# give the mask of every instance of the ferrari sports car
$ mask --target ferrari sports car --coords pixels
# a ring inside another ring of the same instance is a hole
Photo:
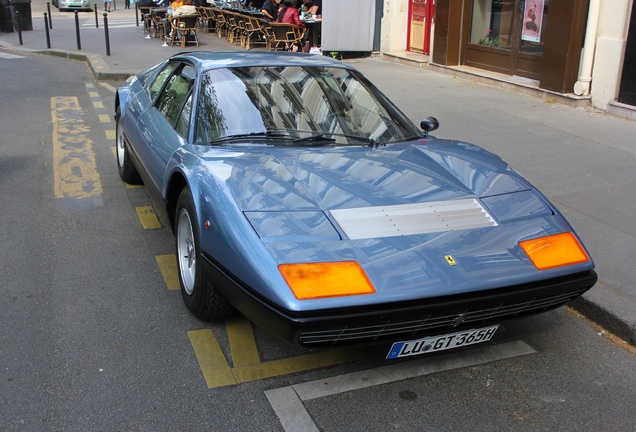
[[[203,320],[220,320],[237,311],[284,341],[312,349],[386,343],[389,359],[465,346],[490,340],[502,321],[547,311],[564,305],[592,287],[597,279],[593,262],[576,233],[551,202],[496,155],[469,143],[434,138],[430,133],[438,127],[438,121],[429,116],[417,127],[357,70],[345,63],[321,55],[263,52],[198,52],[177,54],[155,66],[130,78],[117,92],[115,104],[117,163],[120,177],[127,183],[143,183],[154,200],[159,217],[175,231],[177,264],[183,300],[192,314]]]

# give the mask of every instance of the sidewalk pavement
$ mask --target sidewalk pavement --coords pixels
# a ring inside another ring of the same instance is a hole
[[[422,115],[422,108],[429,109],[443,122],[439,134],[473,142],[499,154],[514,167],[519,169],[563,211],[582,237],[597,265],[599,284],[571,305],[627,342],[636,345],[636,287],[633,269],[636,265],[636,160],[636,123],[592,110],[567,107],[517,93],[448,76],[431,70],[400,65],[377,58],[355,59],[356,65],[412,118]],[[107,55],[102,1],[97,0],[99,29],[95,24],[95,12],[78,12],[81,50],[77,46],[75,12],[60,12],[50,5],[52,28],[49,32],[51,49],[47,48],[44,14],[47,10],[46,0],[31,0],[33,30],[22,32],[22,46],[17,33],[0,33],[0,48],[45,54],[86,61],[97,79],[119,81],[183,50],[179,47],[165,47],[161,39],[145,37],[141,21],[137,27],[135,8],[125,9],[122,0],[114,0],[113,9],[108,15],[110,55]],[[188,46],[188,50],[234,51],[242,49],[210,33],[199,32],[200,47]]]

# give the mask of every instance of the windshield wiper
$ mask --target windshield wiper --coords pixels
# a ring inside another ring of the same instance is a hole
[[[324,134],[318,134],[310,136],[303,138],[296,139],[292,142],[295,144],[304,143],[311,145],[322,145],[337,141],[335,140],[337,139],[329,137]]]
[[[265,131],[263,132],[254,132],[243,134],[237,134],[220,137],[211,141],[210,144],[214,144],[224,142],[236,140],[240,140],[248,138],[261,138],[266,139],[273,138],[294,139],[285,133],[274,132],[270,131]]]

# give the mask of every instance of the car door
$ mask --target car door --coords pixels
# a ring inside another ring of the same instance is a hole
[[[189,132],[193,87],[195,80],[195,70],[191,65],[183,63],[173,68],[172,73],[167,79],[157,94],[153,105],[141,115],[138,125],[139,134],[136,138],[144,144],[137,147],[138,156],[145,172],[149,178],[155,191],[162,193],[164,187],[166,166],[175,151],[187,143]]]

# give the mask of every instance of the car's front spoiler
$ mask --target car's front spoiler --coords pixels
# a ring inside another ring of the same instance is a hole
[[[479,327],[492,323],[498,323],[506,319],[528,316],[557,308],[564,305],[591,288],[597,281],[597,274],[592,270],[543,281],[471,293],[412,301],[352,308],[323,310],[306,313],[287,311],[273,305],[247,288],[213,262],[209,257],[203,257],[220,293],[240,312],[264,330],[290,343],[309,348],[328,348],[385,343]]]

